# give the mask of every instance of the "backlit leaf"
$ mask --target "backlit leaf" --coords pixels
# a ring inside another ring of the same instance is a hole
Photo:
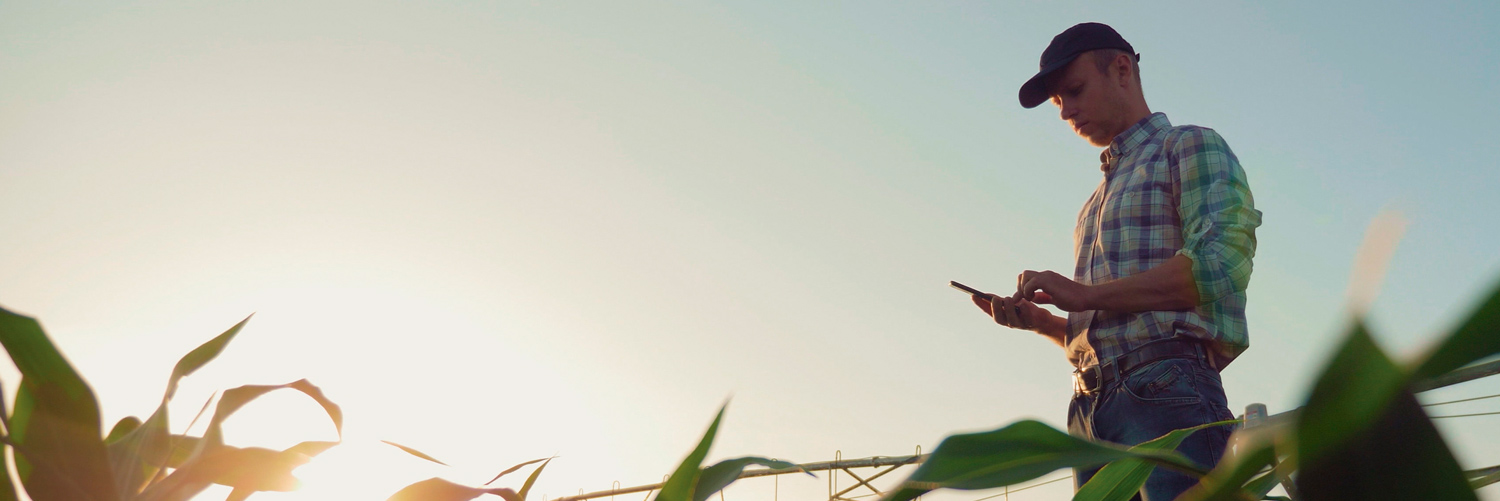
[[[701,466],[714,440],[728,403],[723,405],[696,447],[679,465],[663,485],[655,499],[659,501],[689,501],[693,499],[693,490],[697,485],[701,470]]]
[[[0,340],[22,376],[16,399],[16,408],[10,422],[10,438],[15,446],[16,466],[22,485],[34,501],[113,501],[117,499],[101,429],[101,420],[95,396],[81,377],[56,348],[34,319],[0,309]]]
[[[693,501],[705,501],[713,494],[723,489],[738,479],[745,468],[751,465],[757,465],[775,469],[782,469],[797,468],[796,463],[759,457],[742,457],[734,459],[725,460],[702,470],[694,490]],[[813,476],[809,471],[808,476]]]
[[[448,464],[418,450],[399,444],[384,440],[380,441],[397,448],[409,454],[425,460],[445,466],[449,466]]]
[[[501,497],[507,501],[520,501],[520,497],[513,491],[507,488],[476,488],[456,484],[440,478],[433,478],[414,483],[393,494],[387,501],[468,501],[485,494],[489,494]]]
[[[527,461],[513,466],[501,472],[489,481],[483,485],[490,485],[502,477],[508,474],[516,471],[525,466],[550,459],[552,458],[541,458],[533,460]]]
[[[291,491],[299,485],[291,470],[308,462],[310,458],[332,446],[336,442],[305,442],[286,450],[280,451],[256,447],[242,448],[220,446],[195,457],[162,480],[147,488],[136,501],[187,501],[211,484],[225,485],[243,491]]]
[[[194,349],[181,358],[174,367],[164,397],[164,401],[170,400],[174,396],[180,380],[184,377],[194,372],[219,355],[227,345],[251,318],[252,314],[216,337]]]
[[[309,396],[322,406],[328,416],[332,421],[341,437],[342,427],[342,412],[339,406],[324,396],[320,389],[303,379],[282,385],[246,385],[225,391],[204,434],[204,441],[207,447],[222,445],[222,423],[235,412],[249,402],[269,392],[281,389],[294,389]]]
[[[534,484],[543,470],[551,460],[550,458],[541,463],[527,478],[517,495],[519,501],[525,501],[525,500]]]

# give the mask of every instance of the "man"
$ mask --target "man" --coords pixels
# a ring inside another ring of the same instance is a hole
[[[1100,155],[1104,179],[1080,212],[1075,233],[1075,269],[1072,280],[1054,271],[1023,271],[1014,296],[975,296],[975,303],[1001,325],[1040,333],[1062,347],[1075,367],[1075,392],[1068,415],[1070,434],[1132,446],[1178,429],[1232,418],[1218,373],[1248,347],[1245,313],[1246,294],[1256,244],[1253,230],[1262,222],[1238,161],[1222,138],[1210,128],[1171,125],[1164,113],[1152,113],[1143,97],[1138,70],[1139,55],[1112,27],[1085,22],[1060,33],[1042,53],[1040,72],[1019,89],[1022,107],[1032,108],[1049,99],[1076,132],[1094,146],[1107,147]],[[1207,468],[1215,465],[1225,449],[1230,429],[1219,426],[1193,433],[1178,450]],[[1157,467],[1139,495],[1147,501],[1170,500],[1197,482],[1189,475]],[[1082,486],[1099,468],[1076,471],[1075,485]],[[1063,319],[1036,305],[1049,303],[1069,313]]]

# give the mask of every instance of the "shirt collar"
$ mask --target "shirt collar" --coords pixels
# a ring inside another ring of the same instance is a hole
[[[1100,152],[1101,171],[1108,172],[1118,159],[1129,153],[1146,142],[1159,131],[1170,128],[1171,124],[1164,113],[1156,112],[1139,121],[1115,137],[1108,148]]]

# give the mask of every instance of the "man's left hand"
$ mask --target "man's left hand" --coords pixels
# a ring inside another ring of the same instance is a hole
[[[1065,311],[1073,312],[1097,309],[1091,306],[1090,287],[1080,284],[1053,271],[1036,271],[1026,270],[1018,278],[1018,288],[1015,297],[1022,298],[1041,304],[1052,304]]]

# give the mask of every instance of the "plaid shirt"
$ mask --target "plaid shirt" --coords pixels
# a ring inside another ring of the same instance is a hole
[[[1075,366],[1082,367],[1108,361],[1151,341],[1181,337],[1205,340],[1220,370],[1249,346],[1245,313],[1246,295],[1256,244],[1254,231],[1261,223],[1242,169],[1224,140],[1214,130],[1195,126],[1173,127],[1163,113],[1155,113],[1118,135],[1101,155],[1104,180],[1081,210],[1075,232],[1075,280],[1086,285],[1104,283],[1146,271],[1178,255],[1189,256],[1201,303],[1195,309],[1128,313],[1098,310],[1069,313],[1067,348],[1068,358]]]

